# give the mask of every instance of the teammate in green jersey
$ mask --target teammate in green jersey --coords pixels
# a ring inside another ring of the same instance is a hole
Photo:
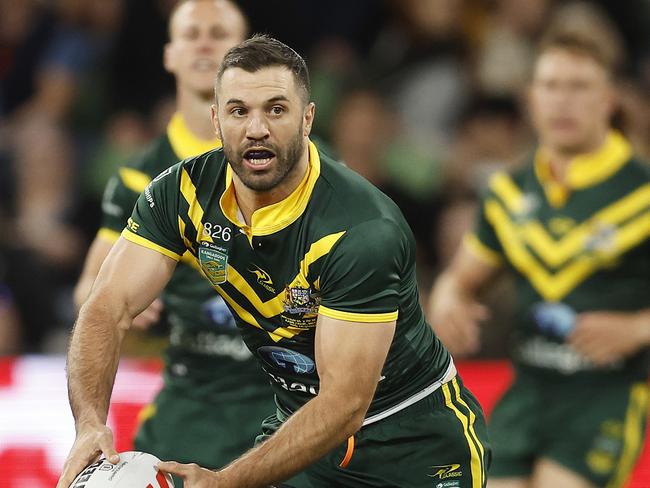
[[[153,403],[145,408],[140,416],[142,422],[135,441],[136,449],[152,453],[162,458],[176,458],[200,463],[212,468],[224,466],[252,446],[261,422],[274,407],[271,389],[236,328],[234,320],[226,305],[209,284],[186,260],[180,263],[161,297],[134,319],[134,327],[146,328],[158,319],[162,305],[171,330],[170,345],[165,354],[164,386]],[[76,300],[79,307],[87,296],[103,261],[124,227],[139,195],[155,176],[180,160],[222,146],[215,136],[210,117],[214,77],[225,52],[245,38],[247,27],[242,13],[236,5],[226,0],[188,0],[178,5],[170,17],[170,41],[165,50],[165,67],[176,76],[178,110],[161,136],[134,163],[124,166],[108,183],[104,198],[102,226],[86,260],[84,271],[76,289]]]
[[[58,486],[62,488],[100,450],[114,462],[116,454],[106,433],[105,414],[124,329],[166,282],[186,251],[231,308],[245,341],[270,378],[276,394],[277,411],[264,422],[258,446],[220,471],[209,471],[196,465],[163,463],[160,468],[183,477],[187,487],[265,487],[304,471],[304,479],[289,481],[290,486],[333,487],[484,487],[490,454],[482,411],[456,374],[451,358],[425,321],[418,302],[413,236],[394,203],[354,172],[320,152],[308,139],[316,108],[309,101],[309,83],[306,64],[293,50],[276,40],[259,35],[230,50],[219,69],[212,119],[225,147],[184,161],[157,176],[139,199],[129,223],[101,269],[91,295],[82,308],[71,341],[68,357],[70,399],[79,432]]]
[[[432,292],[431,311],[435,330],[454,355],[474,352],[478,345],[478,322],[487,312],[478,301],[478,291],[503,267],[516,275],[515,382],[495,409],[489,425],[494,449],[494,460],[489,484],[492,488],[559,487],[567,488],[620,487],[629,475],[642,446],[648,407],[648,351],[650,336],[650,169],[634,157],[626,140],[609,126],[614,100],[611,68],[598,44],[581,35],[556,32],[543,42],[535,65],[529,100],[532,118],[539,137],[539,146],[530,164],[510,174],[498,173],[492,179],[481,207],[476,231],[468,236],[449,268],[442,274]]]

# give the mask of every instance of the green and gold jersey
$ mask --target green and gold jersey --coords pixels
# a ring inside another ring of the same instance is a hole
[[[449,354],[426,324],[419,304],[415,273],[414,239],[399,210],[392,201],[361,177],[344,166],[322,154],[310,142],[308,171],[295,191],[284,200],[256,211],[249,226],[242,221],[235,196],[231,169],[220,149],[184,161],[157,176],[138,201],[122,237],[178,260],[188,250],[211,283],[228,304],[236,319],[246,343],[271,378],[280,408],[286,413],[292,413],[318,393],[318,377],[314,356],[315,331],[318,314],[346,321],[376,323],[397,320],[396,332],[368,415],[382,412],[421,391],[442,377],[450,362]]]
[[[561,186],[550,177],[549,161],[540,150],[531,163],[512,174],[498,173],[492,178],[481,206],[476,233],[468,236],[464,244],[477,255],[492,263],[504,262],[515,273],[517,294],[515,360],[518,364],[538,370],[570,374],[595,369],[591,363],[565,343],[565,338],[574,327],[577,314],[587,311],[634,311],[650,307],[650,168],[632,156],[630,146],[620,134],[612,131],[599,151],[574,159],[567,169],[568,188]],[[646,352],[599,370],[645,377],[647,373]]]
[[[248,395],[259,395],[259,389],[267,389],[270,398],[270,389],[252,355],[243,342],[228,307],[201,275],[199,271],[190,265],[192,256],[188,253],[176,269],[162,296],[165,307],[165,316],[170,326],[170,345],[165,352],[165,382],[168,387],[181,388],[189,395],[201,398],[218,397],[222,399],[245,400]],[[197,139],[186,127],[180,114],[176,114],[169,123],[166,133],[155,140],[139,159],[120,169],[107,185],[102,206],[104,219],[98,236],[111,241],[117,240],[126,223],[139,196],[154,177],[180,160],[220,146],[220,140],[206,141]],[[251,385],[248,389],[240,385]]]

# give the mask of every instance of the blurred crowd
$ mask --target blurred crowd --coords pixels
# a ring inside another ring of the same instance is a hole
[[[423,293],[452,255],[463,233],[472,226],[477,199],[491,172],[521,163],[535,143],[525,112],[526,87],[536,43],[546,29],[569,25],[603,39],[619,62],[620,105],[615,124],[631,140],[638,154],[650,161],[650,2],[645,0],[568,2],[557,0],[369,0],[313,2],[294,0],[239,0],[254,32],[267,32],[303,53],[311,69],[313,97],[317,105],[315,135],[337,156],[388,194],[401,208],[415,233],[419,251],[419,276]],[[162,68],[162,51],[167,38],[166,21],[175,0],[0,0],[0,354],[61,351],[74,318],[71,294],[88,246],[99,226],[103,188],[110,175],[164,129],[173,109],[174,80]],[[485,341],[483,355],[503,355],[502,331],[508,326],[508,282],[492,286],[486,299],[498,304],[493,331]]]

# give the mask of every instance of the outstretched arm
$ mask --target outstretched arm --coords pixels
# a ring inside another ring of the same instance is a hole
[[[360,323],[337,320],[320,315],[318,321],[315,344],[315,355],[320,381],[319,394],[295,413],[272,437],[240,458],[224,469],[215,473],[194,465],[185,465],[173,462],[160,463],[160,468],[183,477],[187,488],[221,487],[265,487],[272,483],[287,479],[304,469],[343,442],[360,428],[375,392],[385,360],[395,332],[395,322],[383,323]]]
[[[439,277],[433,287],[429,300],[429,315],[432,327],[440,339],[453,355],[460,356],[475,353],[480,345],[480,335],[479,322],[489,317],[489,310],[478,301],[478,293],[496,273],[499,268],[496,260],[492,261],[480,257],[470,248],[467,239],[459,248],[451,264]]]
[[[109,403],[119,358],[121,342],[132,321],[159,293],[172,275],[176,261],[164,255],[120,238],[113,247],[102,265],[88,298],[82,307],[71,338],[67,360],[68,388],[71,407],[75,420],[76,438],[56,488],[67,488],[79,472],[102,453],[112,461],[117,462],[117,454],[113,445],[112,434],[106,425]]]

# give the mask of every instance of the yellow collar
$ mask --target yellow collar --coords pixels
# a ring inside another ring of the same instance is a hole
[[[178,112],[175,112],[167,127],[167,135],[174,152],[180,159],[184,159],[204,153],[213,149],[221,147],[221,141],[217,138],[210,140],[201,139],[195,136],[189,129],[186,124],[182,115]]]
[[[566,203],[571,191],[584,189],[606,180],[615,174],[632,157],[632,150],[630,145],[620,133],[615,131],[610,131],[603,145],[594,152],[577,156],[570,162],[566,172],[565,182],[561,183],[554,179],[551,172],[549,156],[541,149],[536,152],[534,164],[536,176],[543,188],[549,203],[555,207],[561,207]]]
[[[232,169],[229,163],[226,172],[226,188],[220,200],[220,206],[225,216],[236,225],[245,231],[248,237],[270,235],[288,226],[299,218],[304,211],[310,199],[313,189],[320,174],[320,158],[316,147],[310,140],[309,145],[309,165],[306,174],[296,189],[285,199],[274,204],[256,210],[251,217],[251,225],[249,226],[242,222],[239,217],[234,185],[232,183]]]

